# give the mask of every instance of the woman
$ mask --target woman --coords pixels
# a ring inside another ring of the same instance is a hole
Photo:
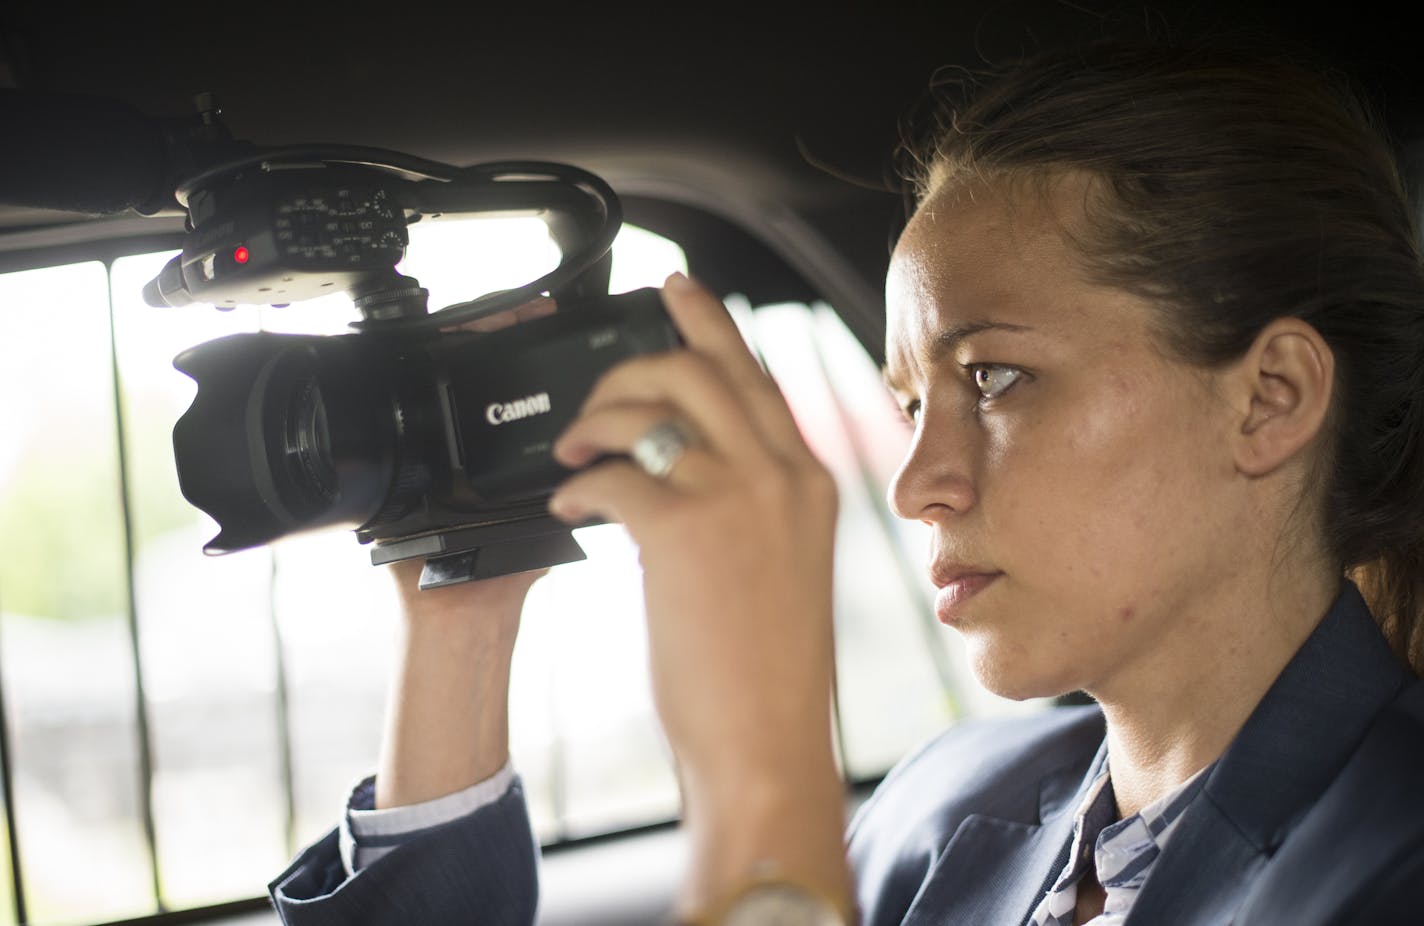
[[[919,163],[915,211],[893,254],[887,286],[887,379],[915,433],[889,496],[897,514],[929,524],[937,616],[964,636],[981,682],[1015,699],[1087,690],[1098,704],[1008,723],[958,726],[898,766],[852,826],[847,863],[829,726],[832,485],[714,297],[682,278],[669,279],[664,298],[690,349],[626,364],[606,376],[555,450],[573,468],[614,452],[639,460],[593,465],[560,488],[550,508],[571,523],[596,515],[625,522],[643,553],[656,704],[677,758],[693,854],[680,911],[695,922],[764,922],[757,910],[794,909],[809,922],[1017,924],[1416,922],[1424,899],[1424,785],[1415,771],[1424,757],[1424,568],[1424,279],[1408,209],[1390,153],[1353,106],[1302,69],[1223,54],[1108,46],[1019,65],[940,120]],[[342,867],[334,834],[273,885],[288,923],[404,921],[520,922],[532,916],[532,852],[520,794],[509,767],[504,707],[509,658],[528,575],[422,594],[405,570],[405,656],[373,799],[378,810],[352,812],[355,849]]]

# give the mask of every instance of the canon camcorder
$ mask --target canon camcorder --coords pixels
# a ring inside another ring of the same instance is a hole
[[[174,195],[188,213],[185,247],[144,290],[149,304],[280,305],[340,290],[350,293],[363,318],[352,334],[333,336],[244,333],[201,344],[178,355],[174,366],[197,381],[197,397],[173,430],[181,492],[221,526],[204,551],[222,553],[259,546],[299,532],[325,528],[353,528],[377,564],[424,555],[422,589],[583,559],[568,527],[546,513],[548,495],[570,473],[551,457],[552,440],[568,425],[599,375],[626,357],[676,348],[680,341],[654,289],[608,296],[609,249],[622,219],[617,196],[599,177],[567,165],[515,161],[461,169],[378,149],[309,146],[252,152],[203,171],[181,185]],[[408,246],[407,226],[425,215],[495,212],[539,214],[565,257],[554,271],[524,286],[429,313],[420,283],[394,270]],[[555,314],[485,333],[460,327],[469,321],[524,304],[546,293],[558,302]]]

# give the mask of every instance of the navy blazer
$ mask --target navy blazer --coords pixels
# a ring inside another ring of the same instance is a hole
[[[376,860],[348,880],[340,859],[336,830],[304,851],[268,888],[285,926],[525,926],[534,922],[537,899],[537,853],[521,785],[517,783],[499,800],[469,815],[434,828]]]
[[[1207,778],[1201,796],[1185,812],[1126,920],[1130,924],[1217,924],[1313,926],[1331,924],[1424,924],[1424,684],[1403,668],[1388,647],[1355,587],[1347,584],[1330,611],[1275,682]],[[1105,760],[1104,721],[1097,707],[1062,709],[1024,720],[966,724],[953,728],[896,768],[862,809],[851,827],[850,848],[865,926],[949,924],[972,926],[1017,926],[1025,922],[1067,862],[1075,811]]]
[[[1403,669],[1388,648],[1354,587],[1347,584],[1339,599],[1280,676],[1210,774],[1200,797],[1184,814],[1127,919],[1130,925],[1217,924],[1304,926],[1424,924],[1424,684]],[[852,823],[849,846],[857,877],[857,895],[867,926],[1021,926],[1066,863],[1075,807],[1105,759],[1103,717],[1096,707],[1055,710],[1032,718],[961,724],[897,766]],[[446,824],[344,880],[333,835],[309,849],[270,887],[278,910],[288,926],[344,926],[348,924],[531,923],[536,901],[535,854],[522,795],[517,788],[494,805]]]

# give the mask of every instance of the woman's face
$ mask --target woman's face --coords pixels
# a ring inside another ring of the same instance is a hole
[[[1070,177],[1046,192],[980,184],[942,188],[921,206],[896,247],[888,278],[887,379],[914,426],[913,442],[889,490],[897,514],[933,527],[929,567],[939,591],[937,616],[963,634],[981,683],[1009,697],[1047,696],[1081,688],[1103,697],[1120,685],[1150,683],[1154,672],[1181,672],[1206,634],[1205,616],[1221,606],[1235,568],[1249,552],[1238,521],[1246,506],[1225,440],[1235,416],[1214,390],[1214,373],[1169,358],[1150,328],[1150,308],[1137,296],[1086,281],[1063,231],[1074,228],[1086,186]]]

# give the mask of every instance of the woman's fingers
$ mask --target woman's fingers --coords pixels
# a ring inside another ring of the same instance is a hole
[[[748,348],[738,328],[723,304],[713,293],[682,274],[676,273],[667,278],[662,294],[665,307],[688,346],[714,359],[734,383],[742,386],[767,380],[759,363]]]
[[[660,512],[665,512],[676,499],[676,491],[668,485],[649,476],[630,461],[610,460],[592,467],[571,477],[560,486],[549,501],[549,512],[567,523],[575,525],[597,518],[612,522],[634,525],[647,523]]]
[[[796,424],[779,390],[747,347],[735,323],[720,300],[708,290],[681,274],[673,274],[666,281],[663,293],[665,307],[690,349],[709,358],[723,374],[740,398],[765,438],[779,450],[798,448],[802,443]]]
[[[622,522],[639,531],[643,512],[661,521],[657,504],[690,493],[715,495],[738,484],[763,486],[788,474],[814,471],[819,465],[805,445],[780,392],[748,350],[735,323],[720,302],[706,290],[677,274],[669,278],[663,299],[686,341],[685,349],[633,358],[610,369],[595,385],[577,417],[554,444],[554,458],[572,469],[592,466],[602,474],[595,481],[567,481],[551,507],[568,521],[584,520],[594,515]],[[668,421],[684,425],[692,440],[689,447],[641,443]],[[611,455],[649,460],[652,470],[661,470],[660,461],[670,459],[668,471],[655,478],[636,465],[613,466],[596,462]],[[603,490],[621,493],[615,498],[599,498]]]
[[[663,421],[677,418],[680,414],[675,406],[665,403],[618,403],[604,405],[583,413],[556,441],[553,450],[555,458],[566,467],[578,469],[588,465],[600,456],[609,453],[627,454],[634,443]]]
[[[661,420],[671,418],[686,422],[699,442],[713,448],[719,455],[742,464],[758,464],[768,459],[765,441],[743,403],[710,359],[687,350],[642,356],[617,365],[597,382],[576,420],[555,443],[555,457],[568,466],[582,465],[602,452],[626,453],[633,442]],[[610,427],[611,419],[620,419],[618,427]]]
[[[634,358],[611,369],[596,384],[584,404],[580,418],[588,418],[605,409],[638,403],[669,408],[670,416],[685,420],[703,441],[731,463],[762,464],[770,457],[799,461],[807,452],[792,416],[774,382],[761,369],[723,305],[708,291],[675,273],[668,281],[663,300],[686,342],[686,349]],[[557,446],[555,454],[570,453],[566,465],[578,465],[608,447],[584,445],[585,434],[577,421]]]

